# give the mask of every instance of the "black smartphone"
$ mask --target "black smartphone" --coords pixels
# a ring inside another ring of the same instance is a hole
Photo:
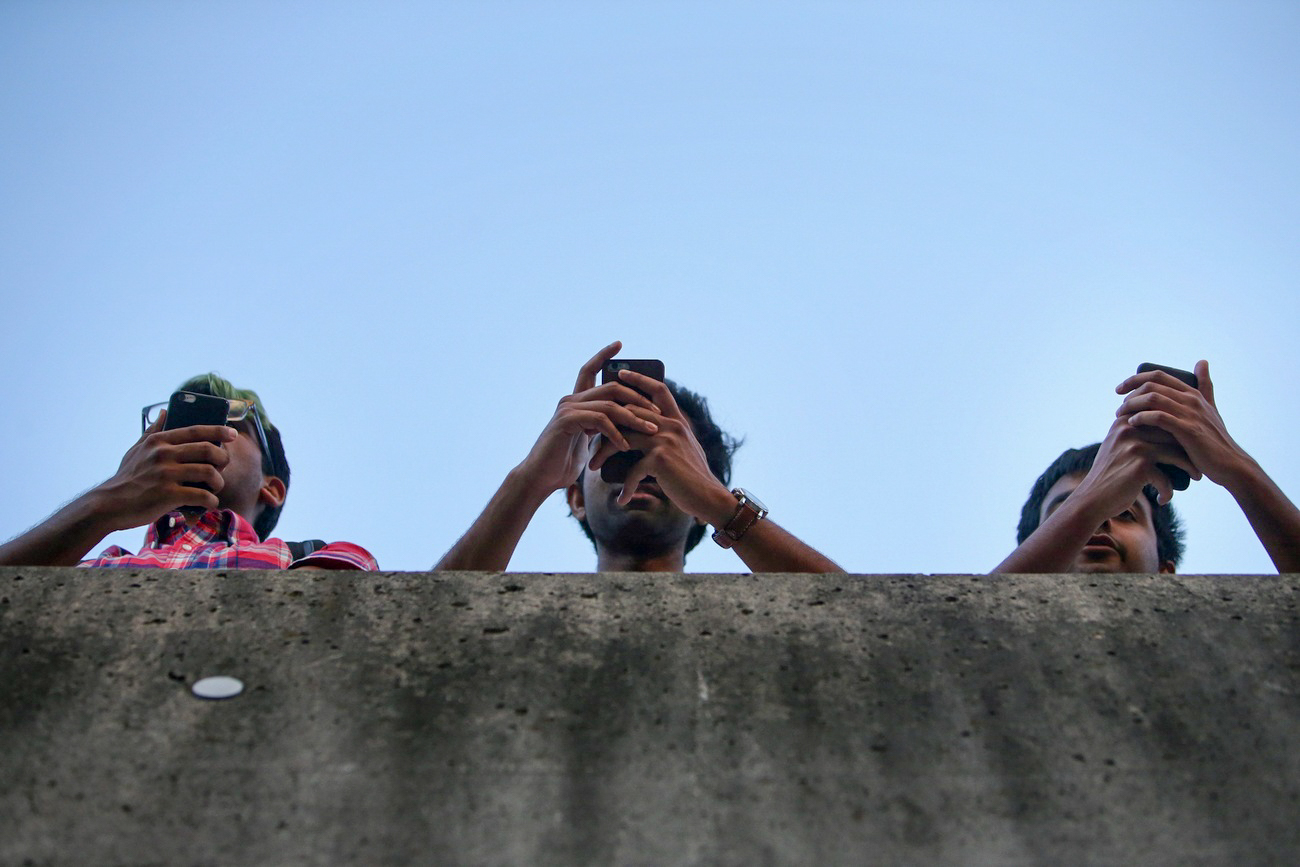
[[[1161,371],[1173,376],[1188,385],[1194,388],[1199,388],[1199,381],[1195,374],[1192,372],[1168,366],[1151,363],[1141,363],[1136,370],[1138,374],[1153,371]]]
[[[1168,366],[1151,363],[1141,363],[1136,370],[1137,374],[1153,371],[1160,371],[1168,374],[1178,379],[1193,388],[1199,388],[1199,382],[1197,376],[1192,372]],[[1181,491],[1187,489],[1190,485],[1190,477],[1186,471],[1178,467],[1165,464],[1158,464],[1159,469],[1164,473],[1169,480],[1173,489]]]
[[[601,383],[621,382],[618,375],[621,370],[629,370],[663,382],[665,366],[661,360],[653,359],[612,359],[603,366],[601,376]],[[621,483],[625,481],[629,470],[644,454],[640,449],[615,453],[609,457],[601,467],[601,479],[609,483]]]
[[[229,412],[229,400],[220,397],[183,391],[174,392],[169,401],[166,420],[163,429],[168,430],[197,425],[226,425]],[[202,512],[200,507],[182,507],[181,511],[189,513]],[[210,490],[207,485],[184,483],[189,486]]]
[[[168,430],[197,425],[225,425],[228,419],[229,401],[220,397],[183,391],[179,391],[172,394],[169,401],[166,419],[163,430]]]

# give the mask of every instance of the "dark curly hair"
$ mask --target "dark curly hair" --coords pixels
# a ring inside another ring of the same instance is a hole
[[[678,406],[690,421],[696,438],[704,452],[710,471],[725,485],[730,486],[733,455],[743,441],[732,437],[721,429],[713,419],[706,398],[665,378],[664,383],[668,388]],[[702,540],[707,528],[703,524],[696,524],[688,533],[684,552],[688,553]],[[588,538],[595,548],[596,541],[586,520],[582,518],[579,522]],[[577,483],[582,485],[582,474]]]
[[[1091,468],[1102,443],[1096,443],[1077,449],[1068,449],[1059,456],[1035,482],[1022,510],[1017,532],[1017,544],[1023,543],[1039,526],[1042,505],[1048,491],[1063,477],[1076,473],[1086,473]],[[1177,567],[1184,552],[1184,529],[1171,504],[1159,505],[1157,501],[1158,491],[1148,484],[1143,491],[1151,506],[1157,542],[1157,555],[1160,563],[1171,562]]]

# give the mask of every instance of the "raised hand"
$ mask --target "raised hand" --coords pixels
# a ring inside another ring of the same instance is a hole
[[[1126,396],[1116,415],[1132,425],[1163,431],[1183,449],[1191,462],[1213,481],[1226,486],[1231,475],[1240,471],[1249,458],[1228,433],[1214,400],[1214,390],[1207,361],[1201,360],[1194,366],[1199,385],[1196,389],[1162,371],[1152,371],[1128,377],[1115,390]]]
[[[508,474],[505,480],[470,528],[436,564],[434,569],[505,570],[518,543],[539,506],[556,490],[566,488],[577,479],[588,457],[592,438],[598,435],[619,448],[631,447],[619,426],[649,434],[657,430],[654,423],[638,416],[636,412],[657,414],[656,404],[625,385],[612,383],[596,386],[596,378],[603,365],[622,348],[617,340],[600,350],[581,367],[572,393],[560,399],[555,412],[525,459]]]
[[[99,512],[114,530],[126,529],[148,523],[177,508],[188,505],[212,510],[220,507],[217,495],[224,483],[221,471],[231,458],[221,444],[233,441],[238,435],[234,429],[223,425],[196,425],[164,431],[165,412],[125,454],[116,473],[90,492],[97,502]]]
[[[703,449],[696,438],[691,422],[678,406],[670,390],[663,382],[629,370],[619,372],[620,381],[650,396],[653,408],[638,404],[628,407],[633,414],[655,428],[625,433],[627,445],[604,441],[588,463],[589,470],[598,470],[613,453],[633,448],[645,453],[630,469],[617,500],[620,505],[626,505],[636,492],[638,484],[647,477],[653,477],[666,496],[681,510],[703,521],[714,522],[727,520],[735,510],[735,498],[710,469]]]
[[[1207,477],[1227,489],[1237,502],[1278,570],[1284,573],[1300,571],[1300,511],[1263,469],[1228,433],[1217,407],[1208,362],[1201,360],[1194,367],[1199,383],[1195,389],[1162,372],[1150,372],[1129,377],[1115,389],[1126,396],[1118,414],[1120,420],[1139,430],[1152,431],[1177,443],[1196,467]]]
[[[221,472],[231,458],[221,444],[232,442],[238,435],[234,429],[221,425],[190,426],[164,432],[165,412],[126,453],[115,475],[67,504],[40,524],[0,546],[0,565],[74,565],[109,533],[150,523],[176,508],[189,505],[211,510],[220,507],[217,494],[225,484]],[[211,491],[193,486],[206,485]]]
[[[566,487],[576,480],[588,458],[592,438],[599,434],[618,451],[633,448],[620,427],[646,434],[653,434],[658,428],[653,420],[659,409],[653,402],[626,385],[619,383],[596,384],[597,375],[607,361],[614,357],[621,348],[621,342],[615,341],[602,349],[584,364],[580,370],[572,393],[561,398],[555,412],[521,466],[527,478],[539,489],[548,492]]]

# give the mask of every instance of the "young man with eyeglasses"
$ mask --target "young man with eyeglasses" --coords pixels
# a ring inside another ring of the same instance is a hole
[[[312,568],[378,570],[374,557],[362,547],[347,542],[287,542],[271,537],[288,490],[290,472],[280,436],[254,391],[238,389],[220,377],[208,373],[185,382],[178,391],[223,398],[228,406],[226,425],[193,425],[164,431],[166,403],[151,405],[142,412],[143,436],[125,454],[116,474],[72,501],[42,523],[0,547],[0,565],[78,565],[99,567],[265,569]],[[82,559],[111,532],[148,524],[143,548],[136,554],[112,545],[91,560]]]
[[[683,571],[686,554],[705,536],[707,524],[718,528],[711,538],[720,546],[731,549],[755,572],[841,572],[839,566],[767,518],[767,510],[749,491],[729,489],[731,456],[737,444],[714,423],[703,397],[628,369],[619,372],[619,381],[596,385],[596,376],[621,348],[617,341],[602,349],[581,368],[573,393],[562,398],[555,413],[524,461],[510,473],[478,519],[436,566],[435,570],[504,570],[534,513],[557,490],[564,490],[571,513],[595,546],[598,571]],[[615,452],[638,449],[644,454],[631,468],[624,483],[603,482],[599,467]]]

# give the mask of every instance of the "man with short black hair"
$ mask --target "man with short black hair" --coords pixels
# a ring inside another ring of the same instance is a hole
[[[126,452],[116,475],[78,497],[37,526],[0,547],[0,565],[70,565],[135,568],[183,568],[266,569],[311,568],[378,570],[374,557],[362,547],[346,542],[286,542],[271,537],[287,494],[290,473],[279,430],[269,422],[264,406],[254,391],[239,389],[212,373],[189,379],[178,391],[223,398],[228,408],[226,425],[193,425],[165,431],[165,403],[146,407],[142,416],[143,437]],[[81,560],[111,532],[148,524],[144,546],[137,555],[113,545],[91,560]]]
[[[522,534],[541,505],[555,490],[565,490],[570,510],[595,545],[598,571],[683,571],[686,554],[702,539],[708,523],[717,527],[713,539],[723,547],[733,549],[753,572],[839,572],[837,565],[772,522],[764,505],[744,489],[729,490],[732,453],[737,444],[715,424],[702,397],[679,387],[626,369],[619,372],[619,381],[596,385],[597,374],[622,348],[618,341],[602,349],[581,368],[573,394],[565,396],[526,459],[510,472],[479,518],[434,568],[441,570],[505,570]],[[621,484],[605,482],[598,471],[611,454],[634,450],[644,453]]]
[[[1237,501],[1279,572],[1300,572],[1300,512],[1253,459],[1229,436],[1216,406],[1207,361],[1196,364],[1196,387],[1158,369],[1131,376],[1115,389],[1125,396],[1105,441],[1084,448],[1067,450],[1037,479],[1021,512],[1017,548],[994,572],[1090,572],[1175,573],[1183,552],[1183,531],[1170,503],[1173,484],[1161,465],[1179,468],[1193,479],[1208,478],[1226,488]]]

